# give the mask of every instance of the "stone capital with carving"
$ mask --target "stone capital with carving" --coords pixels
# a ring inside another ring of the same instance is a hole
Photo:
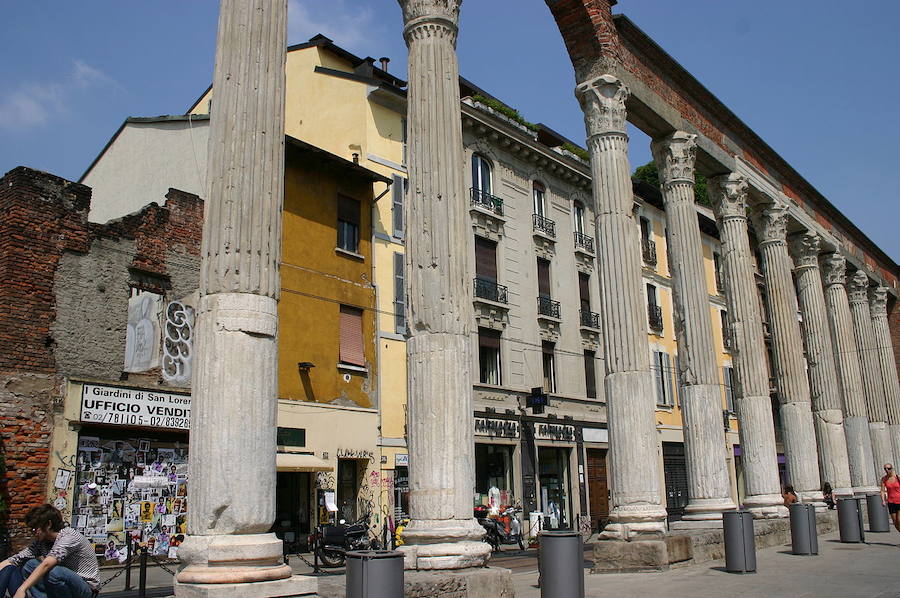
[[[707,187],[716,216],[725,219],[737,218],[746,219],[747,215],[746,210],[749,185],[745,177],[736,173],[709,178]]]
[[[857,270],[855,274],[850,277],[848,288],[848,296],[851,303],[864,303],[868,301],[869,278],[863,271]]]
[[[839,253],[833,253],[826,256],[822,259],[822,264],[823,280],[825,285],[841,285],[846,284],[846,259]]]
[[[426,30],[439,29],[441,33],[448,34],[453,37],[454,41],[458,30],[459,13],[462,0],[398,0],[403,14],[404,26],[404,37],[408,45],[413,37],[421,37]]]
[[[765,206],[761,209],[755,212],[753,217],[754,225],[760,244],[769,243],[784,243],[786,239],[786,231],[788,208],[783,202],[774,202]]]
[[[625,103],[630,94],[629,88],[616,77],[610,74],[605,74],[582,83],[576,87],[575,93],[584,113],[585,122],[588,136],[600,135],[608,133],[626,134],[626,110]]]
[[[790,251],[796,267],[801,268],[818,267],[818,257],[821,245],[821,237],[817,234],[811,232],[807,232],[791,236],[790,241]]]
[[[870,307],[872,317],[880,316],[887,317],[887,287],[878,286],[870,290]]]
[[[697,135],[681,131],[677,131],[660,139],[654,140],[651,144],[651,150],[658,169],[660,184],[664,186],[680,182],[694,184],[694,170],[696,154],[696,143]]]

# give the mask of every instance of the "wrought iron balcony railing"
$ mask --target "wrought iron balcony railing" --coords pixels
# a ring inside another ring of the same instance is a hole
[[[715,287],[718,294],[724,294],[725,290],[724,279],[722,272],[718,268],[715,271]]]
[[[598,329],[600,328],[600,317],[598,313],[587,310],[580,310],[580,320],[581,326],[593,328]]]
[[[489,300],[494,302],[506,304],[508,302],[507,295],[507,287],[503,285],[499,285],[494,281],[482,278],[474,278],[474,293],[475,297]]]
[[[492,212],[499,216],[503,216],[503,201],[502,199],[482,190],[472,187],[474,188],[470,188],[471,205],[483,208]]]
[[[548,297],[538,296],[537,299],[538,314],[559,319],[560,317],[560,303],[551,299]]]
[[[642,253],[643,261],[648,265],[652,267],[656,267],[658,260],[656,250],[656,244],[653,240],[642,239]]]
[[[536,231],[541,232],[551,237],[555,237],[555,222],[552,220],[538,214],[533,214],[533,230]]]
[[[574,239],[575,247],[584,249],[590,253],[594,253],[594,239],[589,236],[579,232],[574,232]]]
[[[726,351],[730,351],[734,349],[734,340],[733,336],[731,332],[727,330],[723,330],[723,346]]]
[[[655,331],[659,332],[663,332],[663,321],[662,310],[660,306],[650,304],[648,307],[648,316],[650,328]]]

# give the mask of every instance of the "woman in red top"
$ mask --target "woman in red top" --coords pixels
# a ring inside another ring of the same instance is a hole
[[[894,471],[892,464],[884,464],[885,475],[881,481],[881,495],[882,501],[888,508],[893,523],[896,529],[900,532],[900,480]]]

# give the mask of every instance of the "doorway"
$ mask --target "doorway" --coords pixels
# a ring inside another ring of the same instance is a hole
[[[586,452],[588,489],[589,493],[589,510],[591,521],[592,532],[600,532],[605,525],[609,515],[609,493],[607,477],[607,466],[606,461],[607,449],[598,449],[588,448]]]

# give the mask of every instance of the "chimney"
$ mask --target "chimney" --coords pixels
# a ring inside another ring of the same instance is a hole
[[[386,57],[381,57],[379,60],[381,64],[381,68],[384,72],[388,72],[388,65],[390,61],[390,58]]]

